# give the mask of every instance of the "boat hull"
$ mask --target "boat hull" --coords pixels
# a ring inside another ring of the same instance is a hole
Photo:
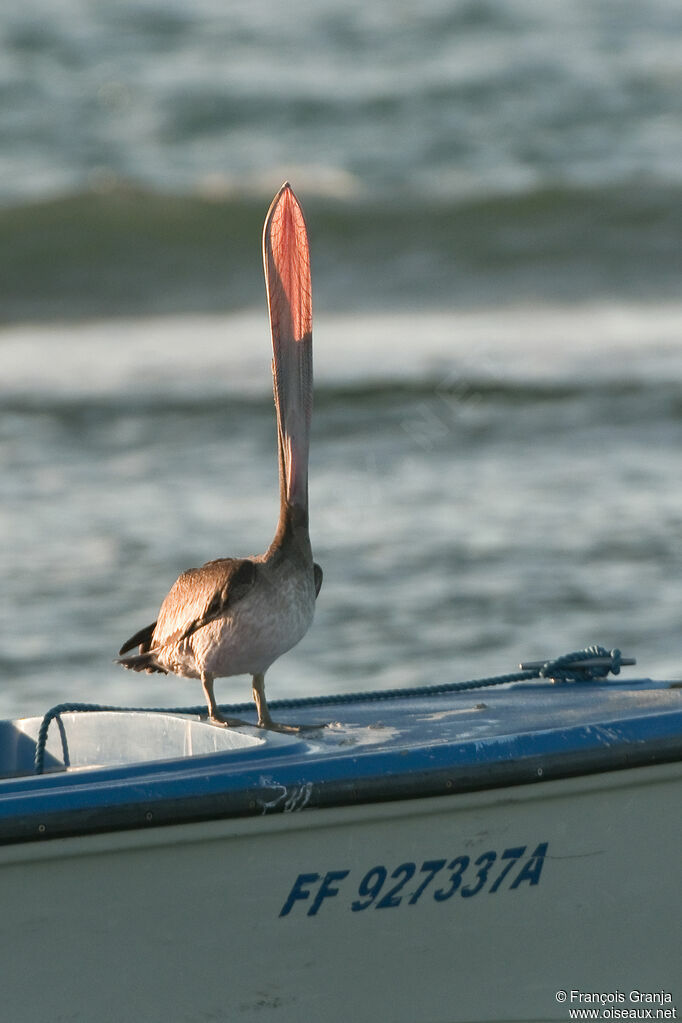
[[[327,1023],[440,1023],[567,1020],[573,992],[621,992],[628,1008],[631,991],[670,993],[674,1005],[681,943],[680,878],[675,852],[682,842],[682,788],[682,763],[675,762],[454,795],[199,822],[0,847],[0,881],[4,1017],[18,1023],[46,1019],[107,1023],[130,1019],[156,1023],[214,1020],[323,1020]],[[567,991],[567,1002],[556,1001],[558,991]]]

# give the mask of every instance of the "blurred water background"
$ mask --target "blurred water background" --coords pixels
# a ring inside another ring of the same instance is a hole
[[[148,705],[202,702],[196,682],[125,673],[112,662],[121,641],[150,620],[178,572],[215,556],[261,552],[275,529],[278,495],[268,333],[260,259],[261,224],[274,190],[289,177],[306,210],[313,249],[316,391],[311,473],[312,543],[326,574],[314,625],[305,640],[269,672],[268,693],[273,697],[449,681],[513,670],[519,659],[552,656],[595,641],[637,657],[643,674],[681,675],[682,377],[680,251],[682,215],[682,8],[676,0],[637,4],[607,0],[426,0],[290,1],[284,8],[273,0],[27,0],[0,8],[0,616],[1,716],[41,712],[62,699]],[[245,678],[218,682],[221,701],[248,699]]]

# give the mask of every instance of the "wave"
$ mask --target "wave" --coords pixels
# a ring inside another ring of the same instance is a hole
[[[550,417],[563,408],[581,408],[586,418],[608,422],[682,421],[682,400],[677,382],[648,382],[632,379],[553,385],[522,380],[494,383],[478,378],[460,379],[446,387],[439,378],[408,382],[390,381],[365,385],[317,386],[315,394],[315,432],[339,435],[339,419],[346,419],[359,429],[367,430],[367,420],[388,420],[414,413],[425,425],[452,420],[460,416],[493,414],[514,408],[546,408]],[[236,432],[257,425],[270,432],[274,418],[271,396],[225,394],[221,400],[207,401],[205,395],[159,395],[123,394],[104,398],[87,395],[55,395],[23,393],[2,398],[6,425],[14,417],[34,417],[41,422],[49,420],[81,436],[83,430],[119,418],[141,421],[180,419],[184,422],[205,420],[206,424],[232,424]],[[5,427],[8,437],[15,427]],[[348,425],[341,431],[348,436]]]
[[[342,314],[320,313],[315,323],[315,402],[377,404],[435,396],[446,403],[472,397],[481,402],[570,401],[582,396],[610,395],[622,399],[678,385],[682,374],[682,303],[604,303],[512,306],[481,310],[377,312]],[[98,320],[57,324],[7,324],[0,332],[0,395],[4,407],[57,408],[69,405],[150,409],[209,409],[230,404],[234,409],[271,401],[270,350],[266,310],[256,312]]]
[[[302,195],[311,229],[317,306],[331,310],[482,306],[526,300],[576,301],[605,296],[646,300],[677,296],[679,239],[682,228],[682,187],[663,187],[559,188],[440,202],[415,196],[378,200]],[[259,234],[269,198],[247,194],[211,198],[118,188],[0,208],[0,320],[7,322],[244,309],[263,303]]]

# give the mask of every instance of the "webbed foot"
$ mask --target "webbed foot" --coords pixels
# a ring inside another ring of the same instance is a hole
[[[327,723],[292,725],[276,722],[269,718],[266,720],[258,720],[257,727],[282,733],[289,734],[300,734],[304,732],[308,732],[317,731],[327,727]]]
[[[208,715],[207,720],[208,723],[216,726],[225,728],[234,727],[253,727],[253,723],[241,719],[229,717],[225,717],[217,711],[216,712]]]

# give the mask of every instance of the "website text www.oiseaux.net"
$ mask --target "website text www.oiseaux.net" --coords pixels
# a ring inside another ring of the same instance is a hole
[[[556,992],[555,999],[560,1004],[566,1004],[568,1020],[674,1020],[678,1019],[676,1007],[673,1002],[671,993],[663,990],[652,992],[647,992],[635,989],[627,993],[621,991],[603,992],[587,992],[574,989],[568,990],[561,989]]]

